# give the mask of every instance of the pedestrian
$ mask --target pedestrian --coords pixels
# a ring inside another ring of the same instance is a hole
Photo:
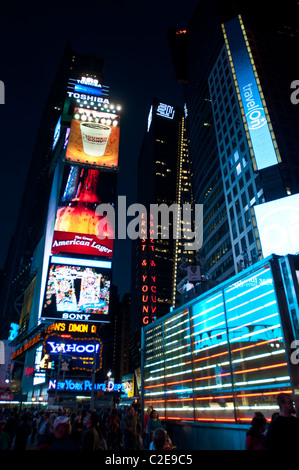
[[[266,429],[267,421],[263,414],[261,413],[258,415],[254,416],[251,422],[251,426],[250,430],[246,433],[245,448],[247,450],[265,450],[265,444],[266,438],[264,433]]]
[[[150,414],[150,418],[149,418],[147,426],[147,430],[149,437],[150,442],[152,441],[153,435],[155,430],[162,427],[162,425],[158,415],[158,413],[157,411],[153,409]]]
[[[14,449],[15,450],[26,450],[28,438],[32,431],[29,414],[25,413],[21,416],[20,421],[17,425],[15,434]]]
[[[8,433],[3,429],[5,429],[6,421],[4,417],[4,416],[1,415],[0,418],[0,451],[3,450],[10,450],[10,445],[11,445],[10,441],[10,437]]]
[[[15,436],[16,429],[18,422],[18,421],[14,412],[15,411],[11,411],[7,420],[6,419],[5,429],[4,427],[5,432],[9,435],[10,442],[9,446],[10,450],[12,448],[12,444]]]
[[[117,438],[118,434],[119,420],[117,414],[117,412],[115,408],[113,408],[110,413],[110,415],[107,424],[108,427],[107,432],[108,439],[107,442],[109,450],[115,450],[113,451],[119,450],[118,445]]]
[[[297,450],[299,439],[299,419],[294,416],[295,411],[292,399],[290,395],[285,393],[280,393],[277,397],[277,403],[280,410],[278,415],[274,417],[269,426],[266,436],[266,449],[276,451],[284,450],[284,452]]]
[[[42,415],[39,422],[37,432],[37,438],[38,444],[39,446],[45,444],[47,444],[51,435],[50,430],[50,424],[51,426],[50,419],[50,413],[46,411]]]
[[[122,429],[123,437],[123,450],[137,450],[138,446],[137,418],[136,419],[135,411],[133,407],[129,406],[126,411],[125,415],[123,417],[121,425]]]
[[[71,436],[75,444],[77,449],[79,449],[81,443],[82,435],[84,428],[84,423],[83,414],[79,413],[74,419],[71,429]]]
[[[150,413],[151,413],[153,409],[152,407],[148,407],[146,412],[144,416],[144,422],[143,437],[144,445],[145,449],[148,449],[149,447],[150,442],[149,435],[147,431],[147,424],[150,417]]]
[[[56,418],[53,425],[53,429],[54,433],[52,441],[49,447],[52,450],[61,451],[76,450],[75,444],[70,435],[71,430],[70,421],[70,417],[61,415]]]
[[[149,450],[163,450],[166,443],[166,434],[163,428],[158,428],[154,431],[153,435],[152,440],[149,447]]]
[[[30,440],[31,444],[34,444],[37,433],[38,417],[38,412],[35,412],[33,416],[32,423],[32,428]]]
[[[82,434],[80,450],[87,451],[95,451],[100,450],[100,437],[97,428],[99,420],[98,416],[97,416],[96,412],[92,411],[87,414],[85,425],[85,429]]]

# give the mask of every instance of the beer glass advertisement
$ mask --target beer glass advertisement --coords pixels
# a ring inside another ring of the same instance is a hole
[[[67,162],[79,165],[106,169],[110,170],[117,169],[118,162],[120,127],[119,126],[120,116],[113,113],[97,111],[89,109],[79,108],[75,108],[74,111],[66,154],[65,158]]]
[[[102,203],[106,203],[113,204],[115,198],[116,184],[115,178],[117,174],[111,173],[108,174],[92,168],[83,168],[66,165],[62,188],[62,192],[57,211],[51,253],[56,254],[69,253],[109,258],[112,258],[113,252],[113,248],[114,228],[107,215],[102,217],[96,212],[96,208]],[[99,222],[105,217],[105,223],[101,225],[103,232],[99,233]]]
[[[111,272],[111,263],[92,260],[81,260],[73,258],[52,257],[50,262],[46,289],[41,319],[52,319],[73,320],[97,322],[109,322],[109,308],[110,294]]]

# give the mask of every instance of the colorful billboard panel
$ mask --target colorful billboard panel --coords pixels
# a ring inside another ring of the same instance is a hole
[[[42,319],[52,319],[73,320],[97,322],[110,322],[108,317],[109,311],[111,272],[111,262],[71,258],[55,257],[53,255],[50,261],[47,284],[43,306],[42,315]]]
[[[116,169],[118,165],[119,142],[120,128],[119,126],[120,116],[113,113],[97,111],[89,109],[79,108],[75,108],[70,131],[68,146],[67,146],[65,159],[70,163],[78,165],[106,169]]]
[[[122,376],[122,392],[124,395],[123,399],[124,398],[129,398],[134,396],[134,379],[133,374],[129,374],[125,376]]]
[[[262,250],[264,259],[273,253],[282,256],[289,254],[297,254],[299,251],[299,193],[279,199],[253,206]]]
[[[51,249],[52,254],[69,253],[111,258],[113,254],[114,222],[110,223],[107,215],[105,216],[104,235],[107,238],[99,239],[98,236],[99,223],[103,217],[96,213],[96,208],[103,202],[113,203],[113,193],[110,200],[106,200],[113,192],[113,187],[116,186],[115,181],[105,177],[104,173],[98,170],[89,168],[82,168],[75,166],[67,167],[65,171],[65,181],[62,186],[63,190],[58,206]],[[113,172],[108,174],[114,176]]]

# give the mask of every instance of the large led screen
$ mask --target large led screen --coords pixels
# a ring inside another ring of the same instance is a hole
[[[116,187],[115,175],[110,173],[108,176],[99,170],[66,165],[62,188],[62,192],[57,211],[51,250],[52,254],[56,254],[69,253],[111,258],[113,253],[114,224],[109,222],[107,214],[105,217],[105,223],[103,226],[104,233],[101,239],[98,238],[99,232],[99,223],[103,217],[96,213],[97,207],[102,203],[113,203],[114,194]]]
[[[110,294],[111,270],[111,263],[91,260],[81,260],[73,258],[52,257],[50,262],[46,289],[41,319],[54,319],[108,322]]]
[[[295,254],[299,252],[299,194],[290,196],[254,206],[254,211],[262,249],[263,256],[266,257],[273,253],[279,255]]]
[[[69,163],[100,168],[111,169],[116,169],[118,165],[119,142],[120,128],[119,126],[120,116],[113,113],[97,111],[86,108],[75,108],[74,111],[66,154],[65,158]]]
[[[264,108],[253,69],[251,63],[241,26],[239,18],[235,18],[224,24],[228,44],[235,71],[242,102],[244,109],[247,124],[258,170],[274,165],[278,163],[277,157],[273,143]]]
[[[102,341],[98,338],[80,337],[69,335],[64,335],[50,334],[45,338],[44,345],[44,355],[48,355],[51,361],[58,361],[62,362],[61,366],[66,362],[66,370],[76,370],[97,371],[101,369],[102,365]]]

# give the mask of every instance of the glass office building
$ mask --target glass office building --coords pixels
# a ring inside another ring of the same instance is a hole
[[[150,405],[157,410],[161,419],[169,423],[201,424],[205,423],[224,424],[250,424],[255,412],[262,412],[269,422],[273,413],[277,411],[276,397],[279,392],[293,393],[297,408],[297,361],[292,360],[291,347],[298,331],[298,257],[290,255],[283,257],[272,255],[169,314],[143,330],[143,364],[144,410]]]

